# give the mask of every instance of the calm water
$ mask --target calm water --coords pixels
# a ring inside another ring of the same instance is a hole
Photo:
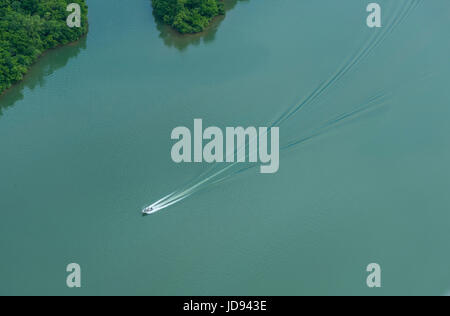
[[[450,92],[448,88],[450,44],[446,30],[450,30],[450,4],[448,0],[425,1],[408,11],[411,1],[382,1],[384,28],[376,30],[365,27],[367,1],[341,1],[255,0],[240,2],[203,35],[180,38],[154,21],[149,0],[89,0],[90,33],[77,44],[48,52],[22,82],[0,98],[0,215],[0,294],[128,294],[171,295],[388,294],[444,294],[450,290],[450,165]],[[281,126],[282,146],[380,94],[384,97],[383,103],[330,129],[321,136],[282,152],[280,173],[263,176],[252,170],[219,185],[211,187],[154,216],[142,218],[140,209],[198,176],[207,165],[175,165],[170,158],[170,133],[175,126],[192,126],[193,118],[203,118],[205,124],[220,126],[263,126],[312,95],[314,99]],[[367,289],[365,267],[375,261],[383,268],[383,289]],[[76,290],[67,289],[65,266],[73,261],[81,265],[83,288]],[[325,82],[325,89],[318,95],[312,93]]]

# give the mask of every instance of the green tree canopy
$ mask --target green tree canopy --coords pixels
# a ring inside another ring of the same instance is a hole
[[[181,33],[195,33],[202,32],[210,23],[214,17],[225,14],[224,6],[222,1],[216,0],[152,0],[155,16],[160,19],[165,23],[170,25]]]
[[[69,43],[77,40],[86,33],[88,28],[87,19],[87,6],[84,0],[0,0],[0,93],[7,89],[14,83],[22,79],[24,75],[32,64],[45,50]],[[66,11],[68,3],[79,3],[82,11],[82,24],[80,28],[69,28],[66,23],[67,16],[71,13]]]

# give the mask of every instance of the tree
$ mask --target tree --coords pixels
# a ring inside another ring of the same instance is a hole
[[[86,33],[88,28],[87,21],[87,6],[84,0],[1,0],[0,5],[0,93],[7,89],[14,83],[22,79],[24,75],[32,64],[46,50],[77,40]],[[82,10],[82,26],[79,28],[70,28],[66,26],[67,5],[75,2],[79,4]]]
[[[224,5],[222,1],[216,0],[152,0],[155,16],[165,23],[170,25],[181,33],[195,33],[202,32],[210,23],[214,17],[225,14]]]

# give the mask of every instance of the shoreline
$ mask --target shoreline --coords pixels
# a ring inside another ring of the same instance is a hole
[[[205,35],[208,32],[221,20],[225,19],[226,15],[227,14],[222,14],[224,15],[218,15],[212,18],[209,24],[203,31],[194,33],[182,33],[172,26],[163,22],[162,20],[156,17],[155,17],[158,21],[158,23],[160,23],[165,27],[166,27],[175,35],[181,37],[193,37]]]
[[[52,48],[50,48],[41,53],[32,64],[28,68],[26,73],[24,74],[22,79],[18,81],[13,83],[10,87],[1,92],[0,93],[0,99],[6,94],[12,90],[16,86],[24,81],[28,75],[31,69],[46,55],[50,52],[54,50],[55,50],[69,46],[78,44],[83,38],[87,37],[88,33],[88,31],[77,40],[66,44],[61,44],[56,46]]]
[[[225,18],[227,14],[226,14],[229,8],[227,10],[227,6],[228,0],[221,0],[222,3],[224,3],[225,8],[225,13],[220,15],[214,16],[209,23],[207,27],[203,28],[205,29],[200,32],[192,33],[182,33],[175,28],[171,25],[166,23],[161,19],[155,15],[153,7],[152,10],[152,14],[158,24],[159,22],[162,26],[167,27],[170,32],[177,36],[182,37],[194,37],[198,36],[200,37],[205,34],[209,31],[215,26],[217,22],[219,22]]]

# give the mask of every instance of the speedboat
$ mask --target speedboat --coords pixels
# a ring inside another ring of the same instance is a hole
[[[149,215],[155,212],[156,212],[156,208],[152,206],[150,206],[144,209],[143,210],[142,212],[144,216],[147,215]]]

